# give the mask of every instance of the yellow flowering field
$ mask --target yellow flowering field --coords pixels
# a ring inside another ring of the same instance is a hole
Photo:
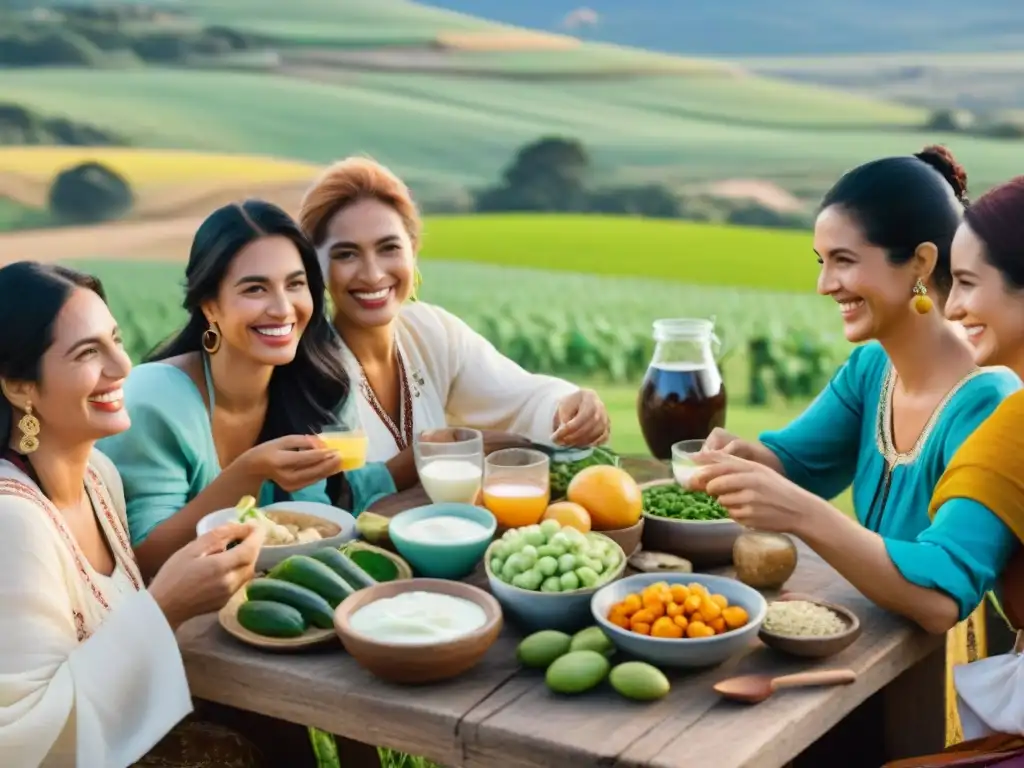
[[[48,180],[64,169],[86,161],[100,162],[122,175],[134,186],[205,182],[284,182],[312,180],[320,168],[312,164],[263,156],[210,153],[181,150],[113,147],[29,146],[0,147],[0,174],[10,173],[39,180]]]

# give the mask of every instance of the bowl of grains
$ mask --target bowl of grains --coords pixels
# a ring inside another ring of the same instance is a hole
[[[777,651],[795,656],[807,658],[824,658],[838,653],[853,643],[861,633],[860,621],[855,614],[845,607],[804,595],[786,594],[770,603],[758,635],[763,643]]]

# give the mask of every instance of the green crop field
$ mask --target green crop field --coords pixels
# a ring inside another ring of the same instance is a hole
[[[656,279],[696,285],[716,285],[813,293],[818,270],[809,233],[676,221],[621,217],[542,215],[478,215],[474,216],[432,216],[427,219],[422,252],[425,259],[433,258],[604,275],[621,275]],[[485,297],[490,302],[502,297]]]
[[[979,189],[1003,180],[1020,153],[1017,143],[959,136],[927,135],[912,128],[924,113],[823,89],[754,78],[699,77],[648,77],[629,81],[530,83],[481,78],[347,72],[326,83],[270,74],[150,69],[136,70],[26,69],[6,71],[0,82],[0,101],[17,103],[48,115],[63,115],[128,135],[137,145],[248,153],[324,162],[352,153],[368,153],[393,166],[413,184],[477,186],[493,182],[516,148],[543,135],[558,134],[579,138],[591,149],[600,174],[607,176],[623,173],[681,180],[761,177],[799,184],[808,178],[831,179],[857,163],[880,155],[913,153],[928,141],[949,139]]]

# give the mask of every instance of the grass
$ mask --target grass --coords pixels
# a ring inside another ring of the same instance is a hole
[[[122,175],[133,185],[176,183],[201,184],[205,182],[262,182],[299,181],[313,178],[319,167],[308,163],[247,155],[115,147],[32,146],[0,147],[0,174],[11,173],[41,180],[50,180],[61,171],[83,162],[93,161],[102,163]]]
[[[544,215],[481,215],[477,216],[435,216],[428,219],[422,252],[424,259],[441,258],[447,261],[483,262],[505,266],[530,267],[607,276],[631,276],[698,285],[718,285],[804,292],[813,290],[818,271],[808,233],[699,223],[619,217]],[[590,295],[575,291],[567,298],[571,304],[575,296]],[[617,292],[630,293],[629,287]]]
[[[393,167],[415,185],[446,183],[473,186],[492,183],[518,147],[543,135],[558,134],[580,138],[593,153],[599,174],[608,178],[625,170],[685,180],[761,177],[798,183],[809,178],[832,178],[859,162],[886,154],[907,154],[927,142],[950,138],[915,131],[925,112],[818,88],[757,78],[695,77],[648,77],[627,81],[529,83],[481,78],[451,78],[400,73],[343,73],[326,81],[312,81],[280,75],[160,69],[132,70],[25,69],[7,71],[0,82],[0,100],[17,103],[46,115],[61,115],[119,131],[141,146],[264,155],[321,163],[352,153],[368,153]],[[956,136],[952,144],[979,189],[1002,180],[1020,152],[1016,143]]]

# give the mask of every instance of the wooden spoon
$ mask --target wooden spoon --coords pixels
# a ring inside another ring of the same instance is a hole
[[[856,681],[856,673],[849,669],[833,669],[800,673],[776,677],[753,674],[726,679],[714,685],[714,690],[725,698],[750,703],[759,703],[767,699],[777,690],[783,688],[848,684]]]

